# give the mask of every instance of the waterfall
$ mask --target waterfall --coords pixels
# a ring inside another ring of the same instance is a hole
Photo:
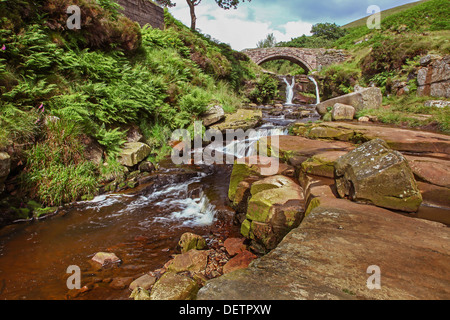
[[[286,93],[286,105],[291,105],[293,104],[294,92],[295,80],[295,76],[293,76],[291,85],[289,84],[286,78],[287,77],[284,77],[283,81],[287,84]]]
[[[310,76],[308,76],[308,79],[312,81],[315,85],[316,91],[316,104],[319,104],[320,103],[320,99],[319,88],[317,83],[314,77]]]

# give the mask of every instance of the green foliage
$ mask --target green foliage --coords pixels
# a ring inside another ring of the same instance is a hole
[[[0,50],[0,150],[12,143],[30,143],[21,160],[26,163],[21,182],[23,190],[46,205],[58,205],[79,199],[84,194],[95,194],[98,183],[124,177],[124,169],[116,159],[125,138],[124,126],[134,123],[139,126],[152,150],[151,160],[159,160],[170,153],[169,139],[173,129],[191,128],[194,120],[198,119],[210,103],[220,103],[228,113],[241,106],[242,98],[240,92],[246,80],[254,78],[257,67],[244,55],[197,32],[193,32],[166,13],[167,26],[165,30],[154,29],[150,27],[140,28],[117,12],[118,6],[113,0],[52,0],[37,2],[24,0],[25,6],[13,5],[11,1],[0,1],[0,12],[11,12],[0,19],[0,45],[5,44],[6,50]],[[106,162],[98,165],[85,160],[83,142],[87,135],[95,139],[106,151]],[[83,25],[81,30],[68,32],[64,28],[67,17],[65,10],[69,4],[82,4]]]
[[[257,48],[269,48],[274,47],[278,44],[277,43],[276,39],[273,33],[270,34],[269,33],[265,39],[258,42],[257,44]]]
[[[107,130],[103,124],[97,132],[95,137],[100,144],[105,147],[105,149],[109,157],[114,158],[119,154],[122,146],[126,141],[126,135],[125,131],[121,131],[120,128],[111,129]]]
[[[306,74],[306,71],[302,67],[297,64],[287,60],[272,60],[274,61],[269,61],[262,64],[261,67],[265,69],[266,70],[273,72],[280,75],[297,75]]]
[[[330,98],[336,95],[341,95],[349,93],[353,91],[353,88],[357,83],[361,76],[361,72],[359,68],[353,64],[349,63],[344,64],[332,65],[322,70],[321,73],[320,86],[322,90],[322,97],[326,99]]]
[[[302,36],[295,38],[291,39],[291,41],[278,43],[277,46],[282,47],[289,47],[310,48],[329,48],[333,47],[334,43],[334,40],[331,40],[321,36],[310,36],[302,35]]]
[[[342,37],[347,33],[346,29],[341,28],[337,25],[334,23],[318,23],[314,25],[313,24],[311,31],[312,35],[316,37],[322,37],[328,40],[336,40]]]
[[[26,185],[41,203],[49,206],[53,206],[78,200],[82,195],[95,193],[97,182],[96,166],[92,163],[85,160],[83,153],[83,147],[79,140],[82,130],[76,123],[60,120],[53,122],[49,122],[45,135],[45,140],[36,144],[30,149],[26,151],[27,155],[27,163],[22,177]]]
[[[278,92],[278,80],[274,78],[267,74],[263,74],[257,82],[255,88],[250,92],[249,99],[254,102],[261,104],[267,103],[273,100],[277,96]]]

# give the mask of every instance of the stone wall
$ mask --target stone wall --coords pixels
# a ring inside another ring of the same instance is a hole
[[[418,85],[418,94],[423,96],[444,97],[450,98],[450,55],[443,57],[429,55],[422,58],[420,62],[422,67],[418,71],[417,77]]]
[[[137,22],[142,26],[148,24],[155,28],[164,29],[164,9],[158,6],[147,0],[117,0],[118,4],[124,8],[123,14],[130,19]]]

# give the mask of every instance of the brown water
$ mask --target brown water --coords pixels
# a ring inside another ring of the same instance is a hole
[[[81,286],[87,285],[91,290],[76,297],[76,299],[127,299],[130,293],[128,288],[118,290],[111,287],[109,281],[116,277],[136,277],[163,266],[176,251],[176,247],[181,235],[186,232],[192,232],[204,236],[210,243],[220,239],[239,235],[239,230],[234,224],[234,211],[227,206],[227,195],[231,166],[215,166],[206,171],[198,169],[198,175],[185,181],[164,185],[154,189],[151,184],[141,186],[131,192],[101,196],[89,202],[80,203],[47,220],[10,226],[0,231],[0,299],[61,299],[74,298],[73,292],[67,289],[66,280],[70,274],[65,273],[70,265],[78,265],[82,271]],[[113,252],[123,261],[119,266],[103,268],[90,261],[94,254],[101,251]],[[201,199],[190,198],[190,193],[199,194],[202,189],[207,197]]]

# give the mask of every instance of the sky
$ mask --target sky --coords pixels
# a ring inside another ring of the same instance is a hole
[[[214,0],[204,0],[196,7],[197,27],[202,33],[207,34],[222,42],[230,44],[232,48],[239,51],[248,48],[255,48],[258,41],[265,39],[268,34],[273,33],[277,41],[287,41],[304,34],[309,35],[313,24],[326,22],[334,22],[340,26],[369,15],[367,8],[372,5],[376,5],[384,10],[408,3],[415,2],[414,0],[253,0],[249,3],[241,3],[237,9],[226,10],[219,8]],[[173,16],[190,27],[190,18],[189,9],[185,0],[176,0],[177,6],[169,9]]]

